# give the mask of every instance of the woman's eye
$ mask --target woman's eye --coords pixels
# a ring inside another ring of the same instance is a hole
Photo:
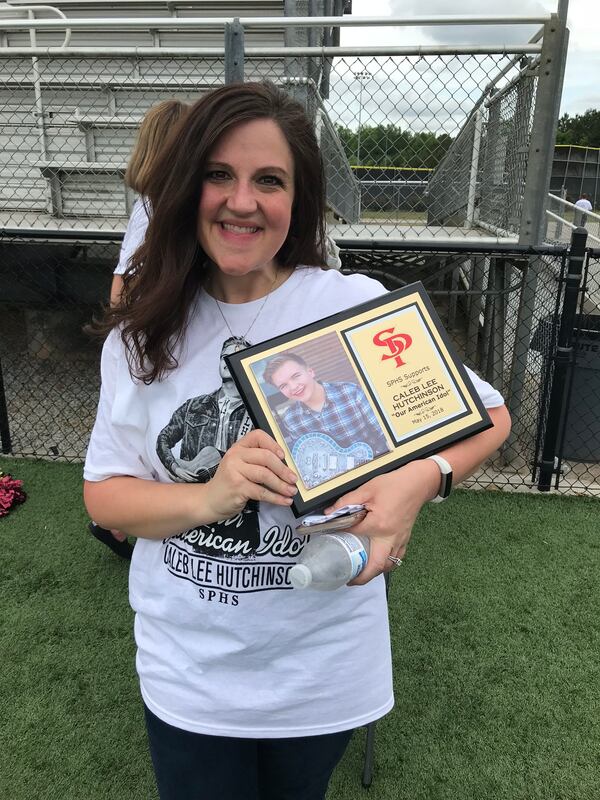
[[[215,181],[222,181],[228,179],[229,176],[227,172],[223,170],[211,170],[206,173],[205,179]]]
[[[274,175],[263,175],[259,180],[263,185],[272,186],[283,186],[283,181],[278,177]]]

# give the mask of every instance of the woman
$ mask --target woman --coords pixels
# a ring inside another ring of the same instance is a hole
[[[337,502],[364,502],[370,513],[353,531],[371,536],[371,556],[355,587],[345,587],[324,598],[320,593],[288,591],[287,573],[304,545],[290,510],[296,480],[276,442],[263,431],[252,430],[247,414],[232,397],[230,376],[221,352],[261,341],[384,293],[384,286],[366,277],[323,269],[324,181],[316,138],[302,108],[271,84],[226,85],[204,96],[192,108],[156,164],[150,192],[153,211],[145,241],[133,260],[134,269],[125,275],[122,303],[106,319],[110,332],[103,351],[101,400],[85,467],[85,500],[94,518],[138,537],[131,568],[130,597],[136,616],[137,665],[154,767],[162,800],[321,798],[354,728],[384,716],[393,704],[387,611],[382,573],[403,557],[420,506],[437,494],[441,472],[432,460],[417,461],[372,480]],[[506,438],[509,418],[496,391],[474,377],[495,427],[442,452],[459,480],[476,468]]]
[[[128,268],[131,258],[144,239],[151,210],[147,198],[148,184],[155,160],[169,133],[188,110],[187,104],[175,99],[163,101],[152,107],[146,113],[138,131],[136,142],[128,163],[124,178],[125,184],[135,191],[139,196],[134,205],[124,236],[112,283],[110,298],[113,305],[118,304],[123,284],[122,276]]]

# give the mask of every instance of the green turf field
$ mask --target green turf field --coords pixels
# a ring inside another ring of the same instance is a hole
[[[377,727],[375,778],[370,791],[360,786],[365,730],[358,731],[332,783],[328,800],[369,797],[384,800],[593,800],[600,798],[600,590],[600,504],[593,499],[456,491],[447,503],[424,508],[405,564],[393,574],[390,603],[395,670],[396,708]],[[0,787],[0,800],[156,800],[134,670],[132,615],[127,603],[127,565],[90,537],[81,498],[80,466],[0,458],[0,469],[23,479],[30,499],[0,522]]]

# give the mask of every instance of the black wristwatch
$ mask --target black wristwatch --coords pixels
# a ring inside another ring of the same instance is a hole
[[[430,502],[441,502],[449,496],[451,490],[453,473],[452,468],[448,462],[442,457],[438,455],[432,455],[426,458],[435,461],[439,468],[441,475],[441,480],[438,494]]]

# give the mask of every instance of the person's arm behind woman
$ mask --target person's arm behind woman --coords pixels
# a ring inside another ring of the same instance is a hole
[[[149,219],[149,212],[148,201],[138,197],[135,203],[124,235],[120,251],[118,263],[113,275],[110,293],[110,305],[114,307],[119,304],[123,287],[123,275],[128,267],[132,256],[144,241]]]

